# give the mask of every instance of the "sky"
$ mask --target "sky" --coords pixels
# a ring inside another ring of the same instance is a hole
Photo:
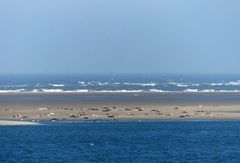
[[[0,0],[0,74],[14,74],[29,73],[33,74],[48,73],[168,73],[240,73],[240,0]]]

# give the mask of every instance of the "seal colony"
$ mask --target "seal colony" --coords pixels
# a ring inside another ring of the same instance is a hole
[[[140,94],[136,96],[136,94],[92,94],[88,94],[75,94],[77,95],[69,94],[29,94],[25,95],[21,94],[1,95],[0,102],[0,119],[9,120],[9,124],[22,125],[34,124],[43,121],[55,122],[62,121],[108,121],[131,120],[176,120],[195,119],[199,120],[203,119],[240,119],[240,102],[238,94],[222,94],[220,97],[219,94],[184,94],[186,93],[178,94]],[[6,124],[6,121],[2,121],[1,124]],[[196,96],[192,100],[192,96]],[[224,97],[228,97],[226,101]]]

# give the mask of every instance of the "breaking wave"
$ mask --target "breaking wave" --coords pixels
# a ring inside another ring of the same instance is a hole
[[[189,80],[184,79],[170,79],[172,78],[164,79],[151,78],[141,79],[137,80],[137,78],[133,80],[128,78],[124,79],[123,78],[115,79],[114,78],[108,79],[96,78],[88,79],[82,78],[82,80],[76,79],[69,79],[69,78],[62,80],[58,79],[54,80],[46,78],[41,80],[33,81],[27,79],[23,81],[4,81],[4,82],[0,80],[0,93],[75,93],[98,92],[103,92],[107,93],[118,92],[126,93],[151,92],[159,93],[170,92],[202,92],[206,93],[219,92],[240,92],[240,80],[234,80],[237,78],[233,78],[224,80],[222,78],[218,78],[218,80],[210,78],[210,81],[205,80],[201,79],[190,78]]]
[[[104,82],[92,81],[86,82],[82,81],[78,81],[78,85],[79,84],[82,86],[104,86],[119,85],[135,86],[139,86],[146,87],[148,86],[153,87],[157,85],[158,85],[158,83],[152,82],[147,83],[129,82]]]
[[[153,82],[145,83],[133,83],[123,82],[124,85],[136,86],[140,86],[145,87],[149,86],[153,87],[157,85],[158,84]]]
[[[200,86],[200,84],[194,83],[180,83],[174,82],[170,82],[167,84],[179,87],[196,87]]]
[[[216,83],[218,82],[214,83],[207,83],[207,85],[216,86],[240,86],[240,80],[238,80],[236,81],[224,82],[220,82]]]
[[[49,83],[50,86],[57,87],[64,87],[66,85],[62,84],[57,84]]]
[[[0,93],[16,93],[25,92],[25,90],[23,89],[18,89],[16,90],[0,90]]]
[[[220,92],[225,93],[223,92],[230,93],[239,92],[240,94],[240,90],[223,90],[205,89],[201,90],[197,89],[186,89],[182,91],[171,91],[158,89],[140,90],[124,90],[126,89],[120,90],[98,90],[80,89],[72,90],[54,89],[38,89],[28,90],[22,89],[18,89],[16,90],[0,90],[0,94],[15,93],[142,93],[151,93],[151,92],[155,93],[159,93],[176,92],[187,92],[192,93],[209,93]]]

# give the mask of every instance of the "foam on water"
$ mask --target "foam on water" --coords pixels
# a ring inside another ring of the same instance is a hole
[[[133,83],[126,82],[122,83],[125,85],[136,86],[140,86],[144,87],[149,86],[153,87],[157,85],[158,84],[153,82],[145,83]]]
[[[185,89],[184,92],[199,92],[199,90],[197,89]]]
[[[127,92],[160,92],[158,93],[167,92],[236,92],[240,91],[240,81],[237,75],[233,76],[183,76],[165,75],[160,76],[156,75],[101,75],[86,75],[60,76],[62,75],[54,76],[29,76],[12,76],[8,77],[0,76],[0,93],[13,93],[32,92],[36,93],[41,92],[47,93],[64,92]]]
[[[240,80],[236,81],[232,81],[225,84],[226,85],[240,86]]]
[[[44,92],[49,93],[57,93],[64,92],[63,89],[43,89],[40,91]]]
[[[25,90],[23,89],[18,89],[16,90],[0,90],[0,93],[16,93],[25,92]]]
[[[165,91],[157,89],[150,89],[149,92],[168,92],[166,91]]]
[[[188,82],[184,83],[172,82],[170,82],[167,84],[176,86],[181,87],[188,87],[193,86],[191,87],[196,87],[200,86],[200,84],[192,83],[186,83]]]
[[[50,86],[57,87],[64,87],[66,85],[62,84],[57,84],[49,83]]]

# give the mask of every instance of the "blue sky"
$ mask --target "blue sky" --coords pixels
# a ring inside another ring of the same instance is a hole
[[[0,73],[240,73],[240,0],[235,0],[126,0],[30,0],[0,0]]]

